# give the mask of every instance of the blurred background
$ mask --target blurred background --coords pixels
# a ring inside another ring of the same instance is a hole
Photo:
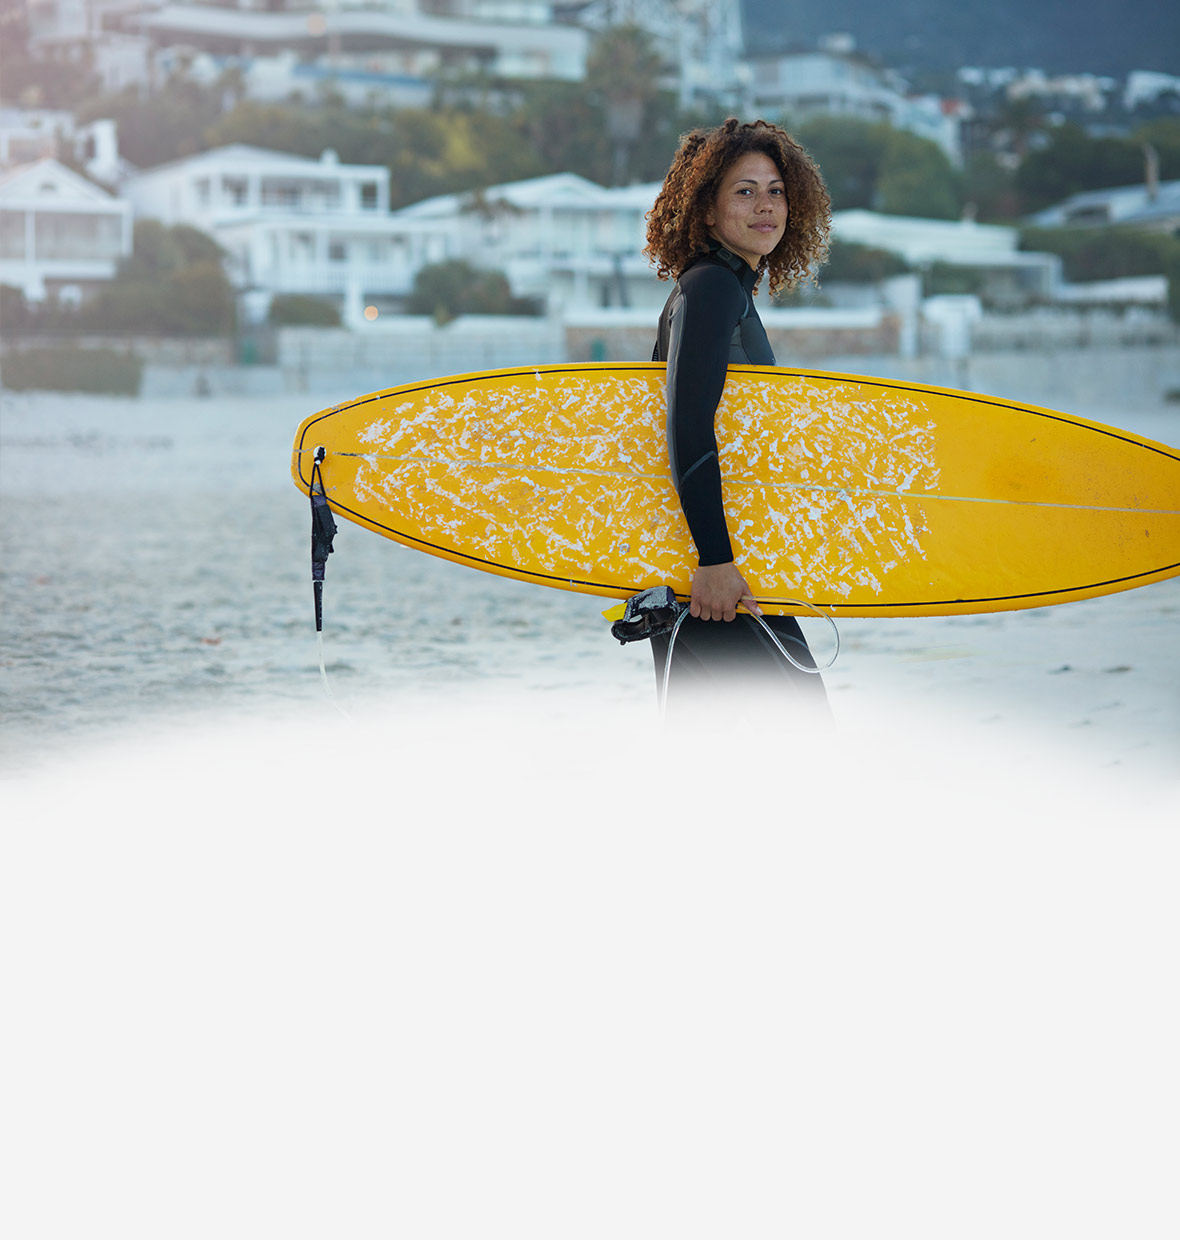
[[[228,0],[223,4],[142,0],[2,0],[0,82],[0,376],[6,389],[85,390],[159,397],[356,391],[458,370],[552,361],[648,358],[653,318],[666,293],[642,255],[644,221],[682,131],[735,114],[784,122],[820,163],[833,195],[835,247],[818,282],[763,310],[779,362],[937,381],[1064,406],[1131,394],[1140,403],[1180,399],[1180,16],[1173,7],[1135,0],[1114,17],[1104,5],[1005,1],[947,11],[933,0],[915,0],[896,14],[862,0],[809,5],[793,0]]]
[[[0,581],[6,614],[0,657],[7,764],[15,769],[108,732],[200,711],[330,709],[319,682],[308,586],[306,503],[287,476],[291,436],[308,413],[398,383],[493,367],[648,357],[666,291],[643,256],[645,219],[682,132],[735,114],[784,122],[821,164],[834,200],[834,247],[816,282],[759,308],[780,363],[946,384],[1066,410],[1176,444],[1180,432],[1180,10],[1137,0],[1113,14],[1092,1],[1012,0],[954,9],[918,0],[893,13],[861,0],[805,5],[794,0],[371,0],[168,3],[140,0],[0,0]],[[899,699],[994,734],[1023,723],[1096,761],[1173,771],[1180,760],[1180,690],[1172,650],[1176,581],[1111,600],[946,622],[850,622],[828,683],[843,724],[888,717]],[[326,649],[329,679],[349,708],[479,686],[578,708],[654,707],[649,655],[609,640],[598,600],[504,581],[407,552],[348,526],[328,567]]]
[[[8,1232],[22,1238],[127,1237],[687,1238],[1176,1237],[1177,1001],[1176,776],[1180,771],[1180,579],[1077,604],[984,616],[841,623],[841,658],[825,678],[839,729],[804,737],[738,717],[692,737],[658,728],[650,653],[611,640],[599,599],[494,578],[412,552],[342,522],[326,575],[324,650],[335,707],[320,683],[308,558],[309,511],[288,477],[293,431],[312,412],[398,382],[496,366],[649,357],[663,286],[642,257],[644,222],[682,131],[733,114],[784,121],[820,163],[833,195],[835,246],[817,284],[760,309],[779,362],[948,384],[1064,409],[1180,444],[1180,6],[1149,0],[991,0],[990,4],[864,0],[0,0],[0,778],[0,988],[5,996],[3,1148]]]

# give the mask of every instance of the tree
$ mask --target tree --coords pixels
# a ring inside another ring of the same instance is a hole
[[[934,142],[885,124],[844,117],[817,117],[797,127],[796,134],[819,165],[829,189],[835,210],[864,209],[932,218],[954,218],[960,211],[960,192],[957,174],[943,151]]]
[[[603,29],[595,36],[588,55],[585,85],[589,99],[601,107],[605,122],[605,130],[611,146],[611,184],[621,185],[628,183],[634,148],[648,120],[660,88],[659,83],[665,67],[649,33],[634,23]]]
[[[451,260],[423,267],[417,274],[413,288],[405,307],[410,314],[431,314],[440,326],[463,314],[530,314],[538,312],[532,300],[513,297],[506,277],[500,271],[477,268],[464,260]]]
[[[826,283],[877,283],[887,278],[908,272],[911,268],[903,258],[892,252],[853,242],[833,240],[830,247],[828,261],[823,270],[823,278]]]
[[[133,254],[121,264],[117,276],[77,312],[78,325],[92,329],[186,334],[219,335],[232,332],[235,321],[235,296],[221,265],[221,250],[212,239],[187,225],[168,228],[153,219],[135,223]]]
[[[331,302],[323,298],[291,294],[279,294],[272,299],[268,316],[270,323],[277,325],[299,325],[340,326],[341,318],[338,308]]]
[[[1023,250],[1054,253],[1062,257],[1065,277],[1068,281],[1083,282],[1148,275],[1166,274],[1180,255],[1180,240],[1162,233],[1119,227],[1102,228],[1026,229],[1021,234],[1020,245]]]
[[[79,124],[103,118],[112,119],[118,124],[120,153],[137,167],[150,167],[206,150],[205,130],[216,121],[222,110],[222,92],[174,75],[156,92],[142,98],[133,86],[117,94],[94,97],[78,112]]]
[[[1016,187],[1014,172],[1008,168],[991,152],[977,151],[967,157],[962,176],[962,192],[965,203],[972,207],[977,218],[987,221],[1011,221],[1019,218],[1022,214],[1020,197]]]
[[[1144,173],[1144,157],[1141,144],[1126,138],[1089,136],[1079,125],[1067,124],[1055,130],[1049,143],[1042,149],[1031,152],[1018,169],[1016,179],[1025,212],[1032,212],[1059,202],[1079,192],[1131,184],[1142,180]]]
[[[1165,181],[1180,179],[1180,119],[1172,116],[1155,120],[1140,126],[1131,134],[1130,139],[1140,150],[1149,145],[1154,149],[1159,160],[1160,179]]]
[[[8,284],[0,284],[0,324],[9,335],[26,330],[31,326],[31,313],[22,289]]]
[[[887,126],[846,117],[825,116],[811,119],[796,127],[795,134],[819,166],[830,193],[835,210],[876,209],[877,182],[889,130]]]
[[[940,219],[957,218],[961,212],[960,191],[956,173],[944,151],[934,143],[906,131],[890,130],[886,138],[876,185],[877,208],[884,213]]]

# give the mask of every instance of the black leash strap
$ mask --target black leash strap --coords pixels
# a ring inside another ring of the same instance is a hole
[[[622,644],[671,633],[676,628],[679,617],[688,607],[678,602],[672,589],[664,586],[647,589],[627,600],[624,616],[612,624],[611,633]]]
[[[315,605],[316,633],[322,632],[322,595],[327,556],[333,552],[333,541],[337,528],[336,523],[327,502],[320,466],[327,453],[321,445],[315,452],[309,491],[311,506],[312,528],[311,543],[312,577]]]

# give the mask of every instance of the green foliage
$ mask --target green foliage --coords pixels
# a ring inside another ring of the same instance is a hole
[[[454,192],[540,175],[548,170],[522,138],[520,127],[510,118],[454,106],[437,109],[351,110],[339,106],[316,108],[300,104],[266,104],[244,101],[210,127],[205,136],[210,147],[239,141],[316,159],[328,147],[336,151],[342,163],[384,165],[391,170],[391,205],[395,208],[439,194]]]
[[[117,122],[120,153],[137,167],[151,167],[196,153],[207,148],[203,133],[220,115],[223,105],[223,92],[174,76],[160,89],[145,98],[132,86],[117,94],[95,97],[79,111],[78,120],[83,124],[99,118],[113,119]]]
[[[893,276],[906,273],[910,268],[905,260],[895,253],[852,242],[842,242],[837,240],[832,242],[828,261],[822,273],[824,283],[875,283]]]
[[[906,131],[890,129],[886,135],[876,187],[878,209],[887,214],[943,219],[957,218],[961,210],[960,192],[957,175],[947,156],[937,144]]]
[[[1077,228],[1073,229],[1027,229],[1021,233],[1021,249],[1055,253],[1062,257],[1065,278],[1073,283],[1162,274],[1168,279],[1168,312],[1173,321],[1180,323],[1180,237],[1125,228]]]
[[[1173,322],[1180,324],[1180,246],[1168,258],[1164,273],[1168,279],[1168,289],[1167,306],[1169,315]]]
[[[944,152],[934,142],[884,124],[834,116],[814,118],[797,127],[795,133],[821,168],[836,210],[864,209],[930,218],[956,218],[962,205],[959,177]]]
[[[20,288],[5,284],[0,284],[0,330],[8,334],[17,333],[27,329],[30,324],[31,313],[24,294]]]
[[[141,359],[131,353],[105,348],[81,348],[70,344],[54,348],[37,348],[5,353],[0,364],[3,386],[11,390],[41,390],[83,392],[124,395],[138,395],[142,377],[143,364]]]
[[[1180,254],[1180,239],[1163,234],[1124,228],[1075,228],[1071,229],[1026,229],[1021,234],[1020,245],[1023,250],[1054,253],[1063,259],[1065,278],[1074,283],[1165,273]]]
[[[221,248],[207,235],[188,225],[182,224],[169,227],[154,219],[145,219],[135,222],[132,254],[121,263],[119,274],[124,280],[152,280],[173,273],[190,264],[197,263],[219,262],[223,255]]]
[[[341,322],[340,312],[334,303],[322,298],[292,294],[279,294],[272,299],[268,316],[271,323],[278,326],[293,325],[339,326]]]
[[[232,331],[235,323],[235,300],[233,290],[220,264],[220,249],[209,237],[186,225],[169,228],[154,220],[142,220],[135,224],[133,254],[122,263],[116,278],[100,290],[97,297],[76,312],[76,326],[84,329],[203,335],[224,335]]]
[[[972,206],[978,219],[989,222],[1009,222],[1019,219],[1023,213],[1021,201],[1015,183],[1015,172],[1004,166],[991,152],[982,151],[973,153],[966,158],[962,176],[962,191],[964,202]]]
[[[423,267],[416,276],[414,287],[406,303],[407,313],[432,315],[441,326],[462,314],[535,314],[539,310],[532,300],[513,297],[507,280],[502,272],[477,268],[463,260],[452,260]]]
[[[665,65],[651,35],[641,27],[630,23],[600,30],[594,37],[587,58],[585,89],[588,102],[601,113],[604,131],[610,147],[610,174],[606,184],[626,184],[630,180],[636,147],[656,108],[660,93],[660,79],[665,71]]]
[[[1160,161],[1160,172],[1161,180],[1180,179],[1180,118],[1168,117],[1151,121],[1140,126],[1131,134],[1130,140],[1141,149],[1145,144],[1149,144],[1155,149]]]
[[[1132,184],[1143,180],[1145,164],[1142,143],[1127,138],[1113,137],[1091,137],[1077,125],[1067,124],[1053,131],[1050,142],[1042,149],[1031,152],[1017,171],[1016,180],[1025,212],[1038,211],[1080,192]]]
[[[877,183],[889,127],[845,117],[828,116],[814,118],[794,128],[793,133],[820,167],[832,199],[833,208],[838,210],[877,209]]]
[[[923,270],[923,296],[928,296],[955,294],[960,295],[968,294],[981,295],[985,292],[985,277],[978,269],[937,260]]]

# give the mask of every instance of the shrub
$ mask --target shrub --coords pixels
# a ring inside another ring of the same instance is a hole
[[[9,333],[18,332],[28,328],[30,320],[30,311],[23,290],[12,285],[0,284],[0,328]]]
[[[954,294],[959,295],[968,294],[981,295],[985,290],[986,281],[983,273],[977,268],[941,261],[934,261],[923,273],[923,292],[925,296]]]
[[[103,348],[81,348],[70,344],[57,348],[36,348],[5,353],[0,366],[3,386],[11,390],[41,390],[83,392],[122,395],[138,395],[142,377],[143,361],[132,353]]]
[[[275,295],[271,303],[268,317],[272,324],[283,326],[315,325],[320,326],[339,326],[341,321],[340,313],[335,304],[322,298],[293,294]]]
[[[911,268],[902,257],[892,252],[853,242],[833,241],[830,248],[829,260],[821,272],[821,278],[824,282],[863,283],[876,283],[890,277],[906,273]]]
[[[1054,253],[1063,259],[1065,278],[1073,283],[1164,273],[1176,254],[1180,253],[1180,241],[1163,233],[1155,233],[1126,228],[1078,228],[1068,229],[1029,229],[1021,232],[1021,249]]]
[[[538,306],[530,299],[513,297],[506,277],[501,271],[476,268],[464,260],[452,260],[424,267],[417,273],[413,290],[407,300],[407,311],[412,314],[429,314],[442,326],[462,314],[525,315],[538,313]]]

